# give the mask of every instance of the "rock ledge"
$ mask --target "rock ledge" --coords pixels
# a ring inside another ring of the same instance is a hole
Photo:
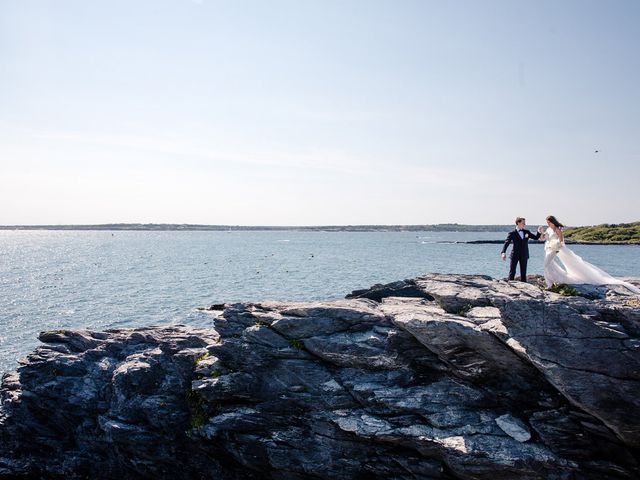
[[[4,374],[0,391],[0,477],[86,478],[337,479],[363,478],[396,479],[627,479],[640,478],[640,302],[622,287],[585,288],[585,297],[563,297],[530,284],[497,280],[482,276],[432,274],[357,291],[344,300],[311,303],[263,302],[227,305],[221,315],[212,315],[212,329],[173,326],[110,330],[103,332],[68,330],[41,333],[42,345],[27,357],[15,373]]]

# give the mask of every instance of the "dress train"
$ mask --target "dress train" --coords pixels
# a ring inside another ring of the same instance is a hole
[[[640,289],[632,284],[625,282],[610,275],[606,272],[586,261],[576,254],[562,243],[552,229],[548,228],[545,234],[547,239],[545,244],[544,274],[547,287],[551,287],[555,283],[604,285],[609,284],[623,285],[635,294],[640,294]],[[556,261],[560,260],[564,268]]]

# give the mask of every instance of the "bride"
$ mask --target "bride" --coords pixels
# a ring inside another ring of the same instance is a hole
[[[541,225],[538,230],[541,234],[540,240],[545,240],[544,276],[548,289],[554,284],[591,284],[595,285],[614,284],[623,285],[636,294],[640,294],[640,289],[624,281],[617,279],[595,266],[587,262],[564,245],[563,226],[554,216],[550,215],[546,219],[548,227],[546,231]],[[564,269],[555,260],[556,258],[561,261]]]

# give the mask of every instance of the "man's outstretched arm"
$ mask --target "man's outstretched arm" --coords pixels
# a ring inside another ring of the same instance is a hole
[[[509,233],[505,241],[501,252],[501,256],[504,261],[506,258],[506,251],[508,247],[512,240],[511,235],[511,233]]]

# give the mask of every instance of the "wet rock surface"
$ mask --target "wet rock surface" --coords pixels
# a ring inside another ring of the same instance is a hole
[[[42,333],[42,344],[12,373],[4,374],[0,391],[0,477],[87,478],[348,479],[352,478],[439,479],[629,479],[640,477],[640,302],[623,287],[585,287],[576,291],[584,296],[564,297],[533,284],[496,280],[482,276],[433,274],[355,292],[344,300],[311,303],[263,302],[227,305],[223,313],[211,317],[212,329],[177,326],[118,329],[99,332],[64,330]]]

